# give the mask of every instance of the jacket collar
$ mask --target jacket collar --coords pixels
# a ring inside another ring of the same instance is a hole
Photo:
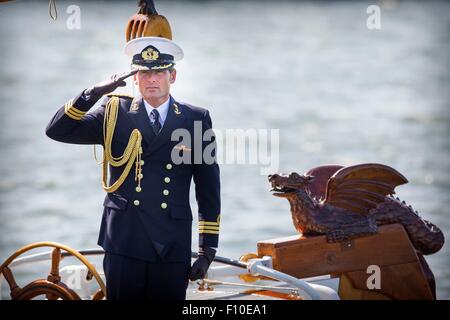
[[[175,130],[182,127],[185,120],[185,115],[181,112],[181,108],[172,96],[170,96],[169,105],[169,109],[163,126],[156,138],[151,129],[150,122],[142,97],[137,97],[133,100],[128,113],[133,120],[135,121],[136,127],[141,133],[147,145],[143,147],[144,151],[144,155],[155,151],[166,143],[170,141],[172,133]]]

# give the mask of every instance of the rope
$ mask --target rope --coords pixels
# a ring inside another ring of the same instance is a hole
[[[137,181],[137,188],[140,188],[141,179],[143,178],[141,164],[142,146],[141,148],[142,136],[138,129],[134,129],[131,134],[126,148],[125,149],[123,155],[116,157],[113,156],[111,147],[119,109],[119,98],[112,96],[109,100],[106,106],[105,111],[103,127],[104,139],[104,148],[103,163],[102,184],[104,190],[109,193],[116,191],[123,183],[127,177],[132,167],[134,161],[136,166],[135,173],[135,181]],[[110,186],[107,185],[108,175],[108,165],[115,167],[123,166],[125,163],[126,165],[120,177]]]
[[[139,14],[152,15],[156,15],[158,14],[155,8],[155,6],[153,0],[140,0],[138,5],[140,8]]]
[[[97,165],[103,164],[103,161],[99,162],[97,156],[96,150],[96,146],[94,143],[93,147],[94,159],[96,161]]]
[[[50,0],[49,3],[48,11],[51,18],[56,21],[57,19],[57,10],[55,2],[55,0]],[[52,11],[53,8],[53,13]]]
[[[277,290],[297,291],[301,290],[299,288],[289,287],[270,286],[262,285],[243,284],[239,283],[229,282],[217,280],[203,279],[202,281],[207,284],[214,285],[219,285],[234,286],[248,288],[256,289]]]

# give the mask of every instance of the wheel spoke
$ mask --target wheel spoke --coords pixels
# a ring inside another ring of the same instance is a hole
[[[12,272],[8,267],[4,267],[2,271],[5,278],[10,288],[10,294],[12,299],[16,298],[14,297],[18,295],[19,295],[22,290],[17,284],[15,280],[14,276]]]

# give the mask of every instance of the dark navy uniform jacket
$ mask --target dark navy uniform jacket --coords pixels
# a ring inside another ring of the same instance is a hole
[[[218,163],[189,163],[175,164],[171,159],[172,150],[180,141],[171,141],[172,131],[178,128],[185,128],[191,133],[192,144],[180,152],[193,152],[198,148],[206,149],[211,142],[194,143],[194,120],[201,124],[202,132],[213,127],[209,112],[205,109],[177,102],[171,97],[167,117],[161,130],[156,137],[151,129],[150,122],[142,98],[120,96],[120,106],[111,148],[114,157],[122,155],[133,129],[137,128],[143,136],[142,146],[143,152],[141,191],[136,188],[134,164],[123,184],[115,192],[107,194],[104,200],[104,209],[98,243],[105,251],[149,261],[191,261],[192,213],[189,201],[189,191],[192,178],[195,184],[196,199],[199,207],[199,246],[217,247],[220,221],[220,180]],[[94,111],[87,113],[96,101],[85,100],[82,93],[58,111],[46,128],[46,134],[51,138],[61,142],[79,144],[100,144],[104,146],[103,122],[106,103],[111,96],[107,97],[100,107]],[[125,166],[119,167],[110,167],[110,185],[116,181]]]

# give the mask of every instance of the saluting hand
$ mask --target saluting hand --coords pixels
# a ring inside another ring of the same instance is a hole
[[[110,79],[103,81],[92,86],[84,91],[84,95],[90,98],[91,97],[98,100],[104,95],[112,92],[119,87],[127,86],[124,80],[129,77],[137,73],[139,70],[134,70],[120,74],[116,74],[112,75]]]

